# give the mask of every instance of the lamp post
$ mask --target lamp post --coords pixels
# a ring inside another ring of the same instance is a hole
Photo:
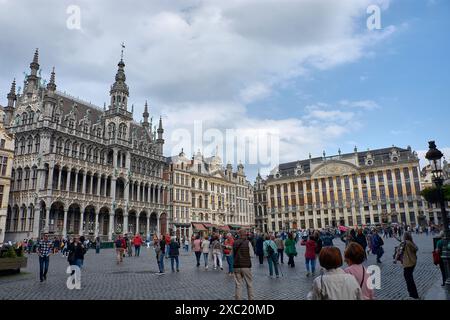
[[[447,278],[445,283],[447,298],[450,297],[450,257],[449,244],[450,236],[449,223],[447,214],[445,206],[445,201],[442,187],[444,183],[444,173],[443,173],[441,160],[443,156],[442,152],[438,150],[436,146],[435,141],[429,141],[429,149],[425,157],[429,161],[434,182],[438,190],[439,194],[439,203],[440,201],[442,220],[444,229],[444,233],[442,241],[442,253],[441,257],[443,261],[445,271]]]

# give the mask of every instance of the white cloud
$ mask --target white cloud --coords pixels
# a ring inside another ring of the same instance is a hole
[[[379,109],[380,107],[375,101],[371,100],[350,101],[346,100],[341,100],[340,103],[340,105],[347,107],[354,108],[358,108],[366,110],[372,110]]]
[[[48,77],[52,66],[56,66],[57,88],[101,105],[108,100],[109,86],[113,81],[120,52],[120,42],[126,41],[125,58],[127,79],[130,89],[130,102],[135,103],[135,118],[139,119],[145,100],[149,99],[152,115],[163,115],[166,133],[177,128],[191,127],[194,120],[203,120],[206,126],[221,128],[257,128],[272,127],[281,130],[282,160],[291,160],[323,147],[349,132],[348,121],[353,120],[352,131],[358,128],[358,115],[354,112],[317,104],[315,110],[306,110],[306,118],[297,119],[282,111],[285,106],[274,106],[280,111],[276,120],[260,119],[259,115],[247,113],[247,104],[269,97],[288,81],[304,75],[312,76],[315,70],[324,70],[369,56],[374,46],[397,30],[392,26],[385,26],[380,32],[369,32],[365,27],[366,8],[373,0],[244,0],[204,1],[192,0],[115,2],[104,0],[93,1],[81,0],[75,3],[80,6],[82,32],[66,29],[66,8],[74,1],[1,1],[0,30],[4,30],[0,44],[0,59],[3,63],[0,84],[1,91],[6,93],[13,77],[19,78],[27,68],[35,48],[40,47],[40,61],[44,77]],[[379,106],[371,100],[349,102],[340,106],[372,110]],[[386,0],[374,1],[386,9],[390,2]]]

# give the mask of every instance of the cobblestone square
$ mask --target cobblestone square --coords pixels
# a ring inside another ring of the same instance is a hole
[[[20,275],[0,276],[0,299],[118,299],[122,300],[149,299],[188,300],[192,299],[207,300],[225,300],[234,298],[234,280],[232,276],[227,275],[227,264],[224,260],[224,271],[216,271],[212,269],[212,260],[208,271],[202,266],[196,269],[194,253],[182,252],[180,259],[180,273],[170,272],[170,259],[165,259],[166,275],[155,275],[158,270],[153,248],[142,247],[140,257],[126,257],[121,265],[116,264],[115,255],[113,249],[103,249],[99,254],[95,254],[95,250],[89,250],[85,258],[81,279],[81,290],[69,290],[66,285],[67,278],[66,269],[68,265],[67,260],[60,255],[51,256],[48,280],[40,284],[38,274],[39,266],[36,254],[29,255],[28,266]],[[281,267],[282,278],[274,279],[269,277],[267,261],[261,267],[256,256],[252,268],[254,278],[255,300],[290,300],[305,299],[311,287],[312,277],[307,277],[304,262],[304,247],[298,245],[298,255],[295,259],[296,266],[293,270],[287,266],[287,259]],[[393,248],[399,243],[393,238],[385,239],[385,253],[382,258],[381,271],[381,289],[376,291],[376,299],[389,300],[403,300],[409,298],[401,265],[392,263]],[[416,284],[421,298],[440,278],[439,268],[432,264],[432,236],[420,235],[412,235],[419,248],[417,266],[414,273]],[[343,250],[344,244],[341,240],[335,239],[334,244]],[[375,264],[375,256],[370,255],[366,265]]]

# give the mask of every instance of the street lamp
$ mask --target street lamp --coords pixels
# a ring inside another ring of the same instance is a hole
[[[450,238],[449,226],[447,214],[445,207],[445,201],[442,187],[444,183],[444,174],[442,168],[441,160],[443,156],[442,152],[438,150],[436,146],[435,141],[429,141],[429,149],[425,156],[430,164],[433,180],[438,190],[441,209],[442,220],[444,229],[444,233],[442,241],[442,254],[441,258],[443,259],[444,267],[447,278],[445,284],[447,292],[447,297],[450,297],[450,252],[448,247]]]

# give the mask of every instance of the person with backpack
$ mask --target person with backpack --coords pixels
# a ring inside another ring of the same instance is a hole
[[[347,263],[348,267],[344,269],[345,272],[354,276],[359,285],[361,289],[362,295],[364,300],[374,300],[374,290],[368,287],[368,282],[369,276],[363,264],[366,257],[365,250],[361,245],[356,242],[351,242],[347,247],[344,252],[345,262]]]
[[[288,265],[292,268],[296,267],[295,266],[294,257],[297,256],[296,245],[296,243],[294,239],[293,233],[289,233],[284,245],[286,254],[288,257]]]
[[[265,240],[263,243],[263,248],[264,256],[267,257],[268,262],[269,266],[269,271],[270,277],[273,277],[273,268],[275,268],[275,272],[276,278],[279,278],[278,262],[277,251],[277,247],[274,241],[273,241],[275,237],[272,235],[273,236],[266,235]]]
[[[179,252],[180,244],[177,240],[176,237],[172,237],[171,242],[169,246],[172,272],[175,272],[174,266],[174,262],[176,262],[176,272],[179,272]]]
[[[205,269],[207,270],[208,268],[208,257],[209,253],[210,241],[208,240],[208,236],[205,236],[204,239],[201,244],[203,256],[204,258]]]
[[[377,263],[381,263],[381,260],[380,260],[384,253],[384,251],[383,247],[384,243],[383,239],[379,236],[378,232],[375,228],[372,238],[372,253],[376,255],[377,257],[376,259]]]
[[[315,276],[315,269],[316,255],[317,249],[316,251],[317,246],[317,242],[314,236],[312,234],[306,242],[305,247],[306,245],[305,256],[305,264],[307,272],[306,276],[308,277],[311,275]]]
[[[277,247],[278,256],[280,259],[281,264],[284,264],[284,261],[283,261],[285,245],[283,240],[281,236],[282,235],[278,235],[278,236],[275,240]]]
[[[123,261],[124,251],[126,247],[126,245],[125,241],[120,234],[118,236],[115,241],[115,245],[117,260],[117,264],[121,263]]]
[[[216,234],[215,236],[211,246],[213,251],[214,269],[215,270],[217,270],[217,261],[219,262],[219,266],[221,270],[223,270],[223,266],[222,251],[222,246],[220,242],[219,238]]]

